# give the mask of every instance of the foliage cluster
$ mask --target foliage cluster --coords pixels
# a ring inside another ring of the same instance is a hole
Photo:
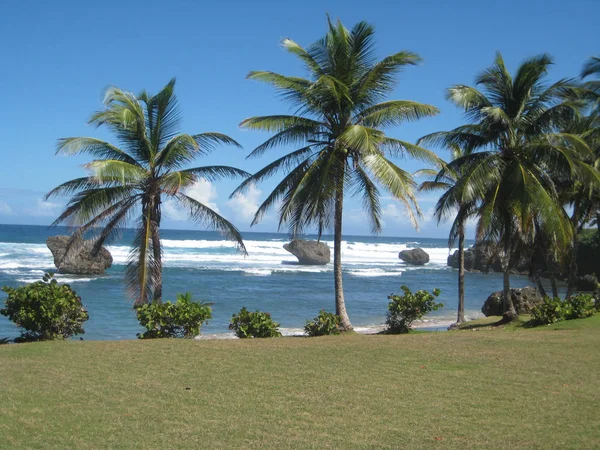
[[[443,307],[443,303],[436,303],[435,299],[439,296],[440,290],[436,288],[431,292],[423,290],[419,290],[414,293],[406,286],[401,286],[403,293],[402,295],[393,295],[388,296],[389,302],[386,322],[387,328],[387,332],[395,334],[402,333],[408,333],[413,322],[420,319],[428,313]]]
[[[306,334],[310,337],[314,337],[328,335],[337,335],[341,333],[339,327],[341,319],[339,316],[321,309],[318,315],[311,321],[308,320],[304,328]]]
[[[136,310],[138,320],[143,327],[147,330],[142,334],[138,334],[138,338],[143,339],[166,338],[193,338],[200,334],[200,329],[203,323],[207,323],[212,317],[212,310],[209,304],[202,302],[194,302],[190,292],[183,294],[177,294],[175,304],[170,301],[162,303],[155,302],[138,306]]]
[[[279,324],[272,320],[270,313],[258,311],[252,312],[248,311],[246,307],[243,307],[238,314],[233,314],[231,320],[229,327],[240,338],[259,338],[280,337]]]
[[[529,324],[532,326],[537,326],[550,324],[562,321],[589,317],[594,314],[596,306],[592,295],[582,293],[563,300],[556,298],[545,297],[543,302],[535,307],[532,311],[532,316]]]
[[[0,313],[25,330],[21,332],[21,337],[14,341],[34,341],[70,338],[75,335],[84,334],[83,323],[89,319],[87,311],[83,306],[80,298],[68,284],[58,284],[52,273],[46,273],[41,281],[16,288],[6,286],[1,289],[8,294],[4,308],[0,309]]]

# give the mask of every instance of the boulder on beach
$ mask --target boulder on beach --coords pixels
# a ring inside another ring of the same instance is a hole
[[[324,265],[330,263],[330,249],[326,244],[318,241],[310,241],[298,239],[294,239],[289,243],[283,245],[283,248],[298,258],[299,264],[306,265]]]
[[[46,243],[53,255],[54,259],[54,263],[59,273],[68,274],[104,274],[107,268],[111,267],[113,260],[112,255],[105,247],[101,247],[97,254],[93,255],[92,253],[94,245],[93,241],[80,238],[75,238],[66,255],[64,254],[71,239],[71,236],[54,236],[48,238]]]
[[[530,314],[533,308],[538,304],[542,303],[543,299],[538,290],[533,287],[526,287],[522,288],[510,289],[511,298],[517,314]],[[481,310],[486,317],[491,316],[501,316],[503,313],[503,291],[499,291],[491,294],[486,300]]]
[[[423,265],[429,262],[430,258],[428,254],[421,248],[415,248],[417,249],[404,250],[399,253],[399,259],[409,264],[416,265]]]

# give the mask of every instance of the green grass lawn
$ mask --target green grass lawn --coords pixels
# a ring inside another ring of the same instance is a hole
[[[511,328],[482,331],[367,336],[352,334],[337,337],[223,341],[188,341],[184,340],[38,343],[0,346],[0,448],[134,448],[155,449],[188,448],[415,448],[464,448],[585,449],[600,448],[600,314],[590,318],[534,329]]]

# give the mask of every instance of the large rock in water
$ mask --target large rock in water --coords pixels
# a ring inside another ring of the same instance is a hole
[[[537,289],[533,287],[525,287],[510,290],[512,300],[515,308],[518,314],[530,314],[532,309],[543,301],[542,297]],[[481,310],[486,317],[491,316],[501,316],[503,313],[503,291],[499,291],[491,294],[484,303],[484,304]]]
[[[330,248],[324,243],[316,241],[309,241],[305,240],[295,239],[289,243],[283,245],[283,248],[298,258],[300,264],[307,265],[324,265],[330,263]]]
[[[423,265],[429,262],[430,258],[428,254],[424,250],[420,248],[415,248],[417,249],[404,250],[399,253],[399,259],[407,263],[415,265]]]
[[[67,254],[65,256],[65,251],[71,239],[71,236],[54,236],[48,238],[46,243],[53,255],[54,259],[54,263],[57,268],[59,273],[74,274],[104,274],[107,268],[112,265],[113,259],[109,251],[103,246],[96,255],[91,255],[95,242],[76,237]]]

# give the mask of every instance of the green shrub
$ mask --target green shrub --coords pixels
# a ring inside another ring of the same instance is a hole
[[[138,338],[143,339],[166,338],[193,338],[200,334],[201,325],[208,322],[212,317],[212,310],[209,304],[201,302],[194,302],[189,292],[185,294],[177,294],[175,303],[170,302],[146,304],[136,307],[137,318],[141,325],[147,329],[143,334],[137,334]]]
[[[565,300],[565,320],[569,320],[589,317],[594,314],[595,306],[594,296],[588,294],[580,293]]]
[[[401,296],[392,294],[388,296],[389,302],[386,322],[387,328],[387,332],[395,334],[409,332],[411,326],[414,321],[420,319],[430,312],[443,307],[443,303],[436,303],[435,300],[440,294],[440,290],[436,288],[431,293],[424,290],[419,290],[414,293],[406,286],[401,286],[402,291],[405,292]]]
[[[273,321],[270,314],[266,312],[257,311],[253,312],[248,311],[244,306],[237,315],[233,313],[229,327],[229,329],[234,330],[235,334],[240,338],[248,338],[252,337],[257,338],[280,337],[279,324]]]
[[[43,280],[17,288],[13,288],[6,286],[1,289],[9,295],[5,302],[5,307],[0,310],[0,314],[6,316],[18,326],[24,329],[21,334],[15,341],[36,341],[41,340],[64,339],[84,333],[83,323],[89,319],[87,311],[82,305],[80,297],[72,290],[68,284],[58,284],[52,273],[44,274]]]
[[[544,297],[543,302],[534,307],[531,312],[531,316],[530,325],[537,326],[550,324],[565,320],[565,306],[559,298]]]
[[[595,305],[593,296],[588,294],[578,294],[562,301],[562,299],[545,297],[542,303],[536,306],[532,311],[532,316],[529,325],[534,326],[546,325],[565,320],[570,320],[588,317],[594,314]]]
[[[330,335],[336,335],[340,334],[339,325],[341,321],[340,316],[321,310],[318,316],[311,321],[307,321],[304,329],[307,335],[311,337]]]

